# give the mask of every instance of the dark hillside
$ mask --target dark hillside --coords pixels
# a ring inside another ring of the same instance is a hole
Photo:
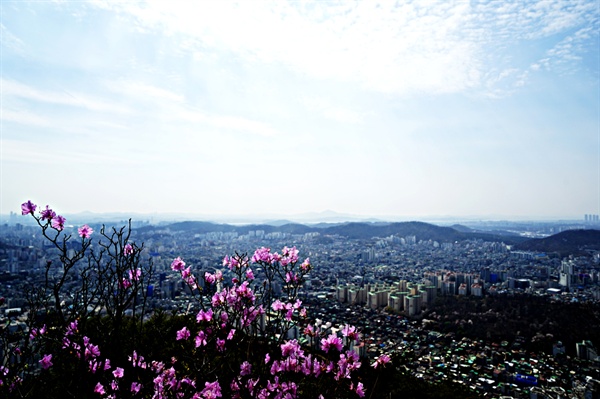
[[[311,232],[317,232],[324,236],[329,235],[337,235],[353,239],[370,239],[374,237],[388,237],[392,235],[403,237],[415,235],[417,241],[426,240],[434,240],[440,242],[451,242],[469,239],[480,239],[486,241],[497,241],[514,244],[525,239],[515,235],[497,234],[472,231],[459,231],[450,227],[443,227],[423,222],[371,223],[354,222],[324,227],[317,227],[294,223],[290,223],[279,226],[261,224],[237,226],[233,225],[204,222],[193,222],[181,222],[159,227],[147,226],[138,230],[142,232],[168,229],[171,231],[201,234],[211,232],[236,232],[240,234],[246,234],[250,231],[262,230],[266,233],[279,232],[293,234],[303,234]]]
[[[561,256],[567,256],[572,254],[578,256],[589,256],[591,251],[600,251],[600,230],[586,230],[580,229],[578,230],[569,230],[541,239],[532,239],[519,244],[515,248],[521,250],[552,253],[551,252],[557,253]]]

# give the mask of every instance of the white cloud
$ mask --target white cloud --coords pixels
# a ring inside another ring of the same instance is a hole
[[[511,62],[501,59],[503,53],[493,51],[523,41],[547,37],[588,23],[595,10],[594,2],[582,0],[525,2],[509,1],[484,3],[423,1],[384,2],[283,2],[277,1],[243,2],[224,1],[216,2],[153,1],[142,2],[96,2],[99,6],[115,10],[134,19],[135,24],[146,29],[158,29],[170,35],[183,35],[181,42],[203,53],[207,48],[232,52],[250,62],[280,63],[300,73],[318,78],[357,83],[370,90],[401,94],[418,92],[435,93],[454,93],[491,86],[485,79],[488,70],[499,62]]]
[[[55,91],[39,89],[13,80],[4,79],[0,79],[0,85],[3,99],[10,101],[14,98],[20,98],[37,102],[65,105],[84,108],[93,111],[120,113],[125,113],[128,111],[122,107],[110,102],[97,99],[89,96],[85,94],[69,90]]]
[[[125,96],[130,99],[135,99],[136,101],[165,103],[163,102],[174,103],[183,103],[185,99],[184,96],[173,91],[138,81],[126,80],[122,80],[118,81],[110,81],[105,83],[105,86],[110,90]]]
[[[0,23],[0,42],[1,46],[16,52],[22,56],[25,52],[25,45],[23,41],[9,31],[4,24]]]
[[[305,97],[301,99],[302,104],[311,112],[316,112],[331,120],[347,124],[357,124],[362,122],[365,116],[364,112],[356,111],[333,103],[326,98],[322,97]]]
[[[22,109],[12,109],[4,107],[1,114],[1,119],[4,121],[12,122],[25,125],[48,128],[53,126],[53,120],[43,117],[38,114]]]
[[[32,143],[26,140],[12,139],[2,138],[2,144],[3,162],[13,162],[19,164],[28,164],[39,165],[40,167],[54,165],[77,165],[80,167],[86,167],[96,165],[119,165],[121,166],[134,165],[138,163],[138,157],[129,156],[125,157],[120,156],[114,152],[105,151],[100,152],[93,148],[84,145],[79,149],[75,151],[70,148],[61,149],[58,145],[54,144],[50,151],[48,147],[40,145],[32,145]]]
[[[269,137],[277,136],[278,132],[267,123],[260,121],[239,116],[209,113],[187,102],[185,96],[177,92],[143,82],[130,80],[124,80],[115,82],[106,82],[105,86],[110,90],[119,94],[125,102],[133,104],[138,107],[142,104],[148,104],[157,111],[152,116],[163,123],[181,124],[188,123],[206,125],[219,129],[223,129]]]

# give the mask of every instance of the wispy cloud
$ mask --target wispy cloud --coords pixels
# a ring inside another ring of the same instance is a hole
[[[9,31],[4,24],[0,23],[0,45],[17,53],[24,56],[25,50],[25,46],[23,41]]]
[[[77,92],[70,90],[47,90],[41,89],[12,80],[0,79],[0,86],[2,89],[2,98],[10,104],[13,98],[19,98],[41,103],[47,103],[71,106],[84,108],[93,111],[109,112],[120,114],[128,111],[122,107],[110,102],[97,99],[86,94]]]
[[[336,104],[324,97],[312,97],[306,96],[301,99],[302,104],[306,107],[309,112],[316,112],[328,119],[346,124],[356,124],[360,123],[364,120],[365,114],[363,111],[358,111]]]
[[[476,89],[488,89],[495,82],[486,80],[489,70],[503,63],[508,69],[525,67],[511,64],[511,60],[503,57],[504,52],[490,53],[486,51],[491,47],[498,49],[568,31],[589,22],[594,14],[594,1],[509,1],[480,3],[456,2],[353,2],[349,3],[309,2],[170,2],[153,1],[132,3],[98,2],[100,6],[113,9],[132,18],[137,26],[165,31],[172,35],[184,35],[187,48],[192,42],[196,52],[209,48],[231,51],[252,62],[281,63],[293,70],[319,78],[355,82],[370,90],[401,94],[418,92],[435,93],[452,93]],[[518,79],[515,84],[520,85],[524,82]],[[577,56],[574,48],[570,55]]]

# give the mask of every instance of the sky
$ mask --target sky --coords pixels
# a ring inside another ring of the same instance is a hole
[[[597,0],[409,1],[386,2],[364,1],[15,1],[0,2],[0,132],[0,215],[20,211],[20,204],[29,199],[66,215],[81,212],[178,213],[205,215],[291,215],[326,211],[383,218],[472,217],[487,219],[583,219],[584,214],[600,214],[600,4]]]

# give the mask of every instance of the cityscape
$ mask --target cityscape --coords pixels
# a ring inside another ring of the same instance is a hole
[[[353,323],[363,332],[363,344],[355,350],[362,356],[373,359],[384,353],[396,354],[402,362],[396,366],[425,381],[447,381],[464,386],[485,398],[596,398],[600,387],[600,358],[596,349],[600,339],[600,233],[597,215],[586,215],[579,221],[549,222],[477,222],[470,225],[439,226],[416,222],[396,223],[348,223],[311,225],[230,225],[202,222],[179,222],[154,225],[144,221],[132,221],[131,242],[144,243],[143,256],[151,260],[156,273],[149,299],[149,308],[189,312],[191,292],[170,266],[174,257],[181,257],[200,275],[221,270],[225,277],[230,272],[221,266],[224,255],[250,253],[261,246],[276,249],[295,246],[302,256],[310,257],[314,268],[307,277],[300,295],[308,306],[310,320],[333,320]],[[0,231],[0,286],[2,325],[10,318],[24,323],[27,312],[25,293],[32,285],[40,284],[49,261],[56,261],[54,251],[40,235],[37,227],[14,217]],[[524,242],[562,235],[581,232],[593,234],[591,244],[578,243],[580,251],[572,253],[522,250]],[[585,318],[579,325],[555,325],[568,322],[558,317],[567,308]],[[305,342],[307,337],[297,328],[287,333],[289,338]],[[392,227],[399,232],[383,236],[368,236]]]
[[[0,397],[11,399],[213,399],[217,398],[522,399],[599,399],[600,390],[600,0],[392,0],[32,1],[0,0]]]

